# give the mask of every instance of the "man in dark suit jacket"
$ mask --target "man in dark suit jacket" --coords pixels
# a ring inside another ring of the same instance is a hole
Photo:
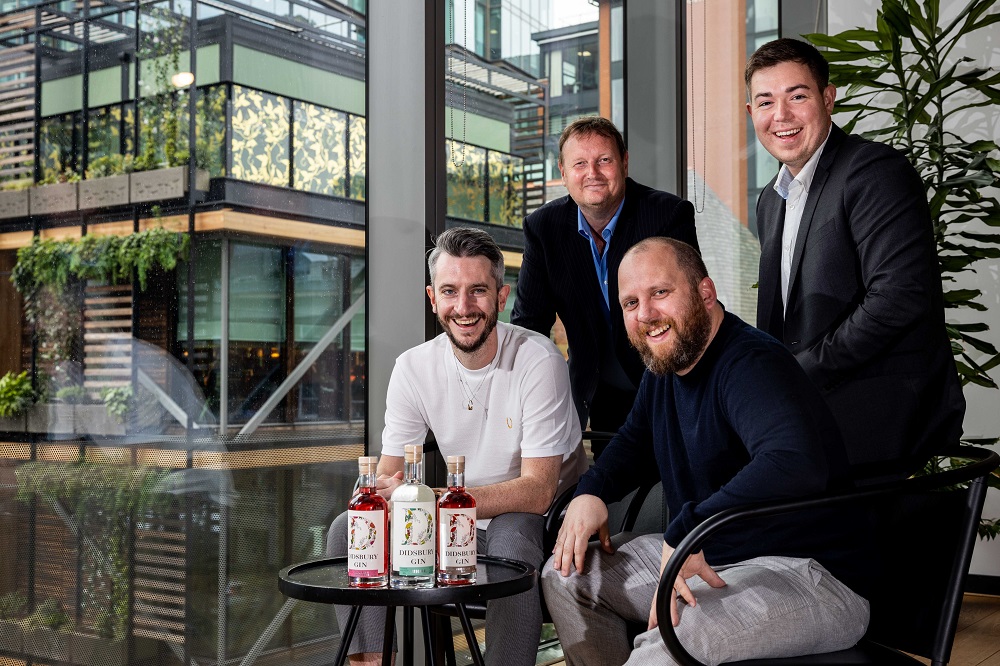
[[[845,133],[830,120],[836,91],[828,82],[828,63],[814,47],[798,40],[780,39],[759,47],[746,67],[747,107],[761,145],[783,164],[779,172],[758,198],[757,217],[761,249],[757,326],[782,340],[825,396],[839,424],[856,474],[906,473],[960,438],[965,403],[945,327],[941,280],[928,204],[919,175],[902,154],[888,146]]]
[[[589,419],[592,430],[617,431],[630,411],[645,365],[629,343],[618,301],[618,267],[628,248],[650,236],[668,236],[697,247],[693,205],[674,196],[639,184],[627,177],[628,157],[621,134],[611,122],[599,117],[585,117],[572,122],[562,133],[559,144],[559,167],[569,195],[548,203],[529,215],[524,223],[525,245],[511,322],[548,336],[557,314],[565,327],[569,350],[569,368],[573,397],[583,428]],[[603,447],[595,444],[595,456]]]

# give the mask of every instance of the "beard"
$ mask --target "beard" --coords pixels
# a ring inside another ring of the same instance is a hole
[[[446,334],[454,347],[465,353],[473,353],[479,350],[486,342],[488,338],[495,328],[498,321],[499,309],[491,314],[480,313],[479,318],[485,321],[485,325],[483,331],[478,338],[468,343],[458,340],[450,327],[450,321],[456,317],[443,318],[439,315],[438,319]],[[468,318],[466,317],[457,317],[458,318]]]
[[[706,348],[711,332],[711,320],[701,301],[696,296],[689,302],[687,310],[683,317],[683,326],[678,326],[677,321],[667,318],[644,325],[634,334],[629,332],[629,340],[639,353],[648,370],[656,375],[661,376],[685,370],[695,363]],[[645,336],[646,332],[668,324],[675,337],[673,347],[655,352],[647,342]]]

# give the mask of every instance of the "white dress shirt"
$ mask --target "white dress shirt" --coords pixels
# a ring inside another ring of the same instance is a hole
[[[785,201],[785,217],[782,238],[781,261],[781,289],[784,310],[787,308],[791,266],[794,250],[803,212],[817,165],[829,137],[829,131],[828,136],[794,178],[786,165],[782,165],[773,188]]]

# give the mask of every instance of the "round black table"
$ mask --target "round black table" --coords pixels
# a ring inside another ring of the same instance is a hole
[[[404,666],[411,666],[413,662],[413,607],[421,608],[427,663],[431,662],[432,633],[429,626],[428,606],[455,604],[475,665],[483,666],[483,658],[464,604],[511,596],[529,590],[535,584],[537,573],[534,567],[523,562],[480,555],[477,559],[477,581],[473,584],[417,589],[396,589],[390,588],[362,589],[350,587],[347,582],[346,557],[323,558],[289,566],[279,571],[279,589],[283,594],[299,600],[353,606],[342,634],[341,645],[334,663],[338,666],[346,659],[349,644],[355,632],[361,609],[367,606],[382,606],[387,608],[383,648],[383,665],[390,666],[396,607],[404,608]]]

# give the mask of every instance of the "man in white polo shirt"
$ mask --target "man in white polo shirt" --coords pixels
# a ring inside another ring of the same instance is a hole
[[[476,229],[452,228],[440,235],[427,260],[431,283],[426,293],[445,333],[404,353],[398,358],[389,383],[377,490],[387,499],[402,479],[404,445],[422,443],[430,429],[442,455],[465,455],[467,486],[477,501],[479,553],[542,564],[548,555],[542,551],[543,516],[561,485],[575,483],[586,467],[579,423],[571,397],[568,370],[561,353],[547,337],[517,326],[497,322],[511,288],[503,283],[504,264],[501,250],[487,233]],[[534,664],[541,627],[541,608],[537,588],[520,595],[490,602],[487,608],[485,660],[489,666]],[[351,664],[380,663],[384,616],[377,610],[368,618],[362,617],[351,650]],[[327,541],[329,554],[346,554],[346,521],[343,515],[334,522]]]

